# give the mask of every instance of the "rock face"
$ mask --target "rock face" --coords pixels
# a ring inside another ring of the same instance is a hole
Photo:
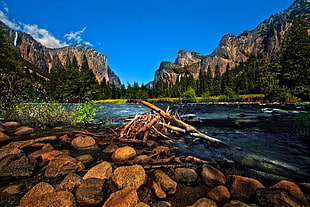
[[[237,36],[230,34],[224,35],[216,49],[211,54],[206,56],[193,52],[192,53],[182,50],[178,52],[178,56],[174,63],[162,61],[159,68],[155,73],[153,84],[161,80],[165,82],[170,82],[175,83],[178,78],[192,75],[196,79],[198,78],[200,70],[207,71],[209,65],[213,73],[217,64],[219,66],[221,73],[225,72],[227,64],[232,68],[242,62],[248,60],[251,55],[256,55],[262,53],[266,53],[270,59],[277,59],[282,46],[282,42],[286,31],[290,28],[293,18],[299,15],[305,17],[308,22],[310,22],[310,0],[296,0],[289,8],[280,14],[272,15],[269,19],[264,21],[253,30],[244,32]]]
[[[109,68],[107,60],[107,56],[87,46],[83,45],[70,46],[61,48],[48,48],[44,46],[29,35],[25,33],[19,31],[15,31],[11,29],[5,25],[0,21],[0,26],[4,28],[10,38],[14,41],[17,36],[16,47],[20,52],[21,57],[25,59],[36,66],[50,73],[56,72],[64,70],[64,66],[68,55],[71,60],[75,56],[77,60],[79,65],[81,65],[84,54],[88,61],[89,66],[92,70],[95,75],[98,82],[100,82],[104,79],[112,85],[113,84],[118,87],[121,83],[119,77]]]

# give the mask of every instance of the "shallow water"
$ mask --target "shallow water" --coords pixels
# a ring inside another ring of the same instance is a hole
[[[173,153],[186,156],[191,155],[206,160],[214,160],[233,173],[245,174],[250,174],[257,177],[273,180],[277,180],[282,178],[291,179],[300,182],[310,182],[310,147],[309,128],[304,121],[297,119],[309,109],[309,105],[299,105],[295,104],[285,105],[235,104],[157,104],[160,108],[165,109],[169,106],[176,109],[181,114],[185,114],[184,118],[199,130],[208,135],[221,140],[230,145],[241,147],[242,151],[222,148],[211,144],[203,140],[185,136],[179,137],[177,142],[172,143],[176,148]],[[93,122],[102,125],[112,125],[116,126],[124,122],[124,118],[134,117],[138,113],[143,113],[151,110],[140,104],[114,104],[97,104],[98,112]]]

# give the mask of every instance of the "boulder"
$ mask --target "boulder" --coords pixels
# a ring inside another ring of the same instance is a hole
[[[176,168],[174,172],[175,180],[179,182],[187,183],[191,183],[196,181],[198,177],[198,175],[195,170],[187,168]]]
[[[134,158],[136,156],[136,152],[134,148],[127,146],[123,147],[122,147],[115,150],[115,151],[112,155],[112,159],[114,162],[130,160]]]
[[[83,179],[85,180],[89,178],[107,179],[109,179],[112,175],[112,166],[110,162],[103,162],[93,167],[84,175]]]
[[[113,171],[112,180],[118,189],[121,189],[125,187],[133,187],[136,189],[137,189],[143,184],[146,182],[146,175],[145,171],[143,167],[139,165],[134,165],[130,166],[125,166],[119,167]]]
[[[203,165],[201,174],[203,182],[207,185],[211,187],[214,187],[220,185],[224,185],[226,184],[226,180],[225,176],[222,172],[215,168],[211,166],[207,165]]]
[[[45,182],[40,182],[33,187],[22,197],[20,201],[20,205],[22,205],[30,202],[36,198],[42,195],[49,193],[54,192],[56,191],[54,187],[49,184]]]
[[[229,190],[224,186],[220,185],[221,186],[218,186],[210,190],[207,195],[209,198],[218,203],[223,203],[228,200],[229,200],[231,195],[230,194]]]
[[[95,140],[93,140],[95,139],[89,136],[80,136],[75,138],[74,138],[71,143],[74,148],[78,150],[89,150],[98,149],[98,147]]]
[[[4,133],[0,131],[0,143],[6,141],[10,140],[10,137]]]
[[[198,200],[197,200],[193,205],[189,206],[186,207],[217,207],[217,204],[213,201],[207,198],[202,198]]]
[[[103,190],[104,186],[107,182],[107,180],[104,180],[96,178],[90,178],[85,180],[84,180],[80,186],[78,186],[75,192],[76,201],[82,206],[91,206],[98,205],[102,203],[103,203],[104,196],[104,192]]]
[[[117,191],[111,194],[102,207],[125,207],[123,206],[130,207],[134,207],[138,204],[139,200],[136,190],[136,188],[132,187],[125,187],[124,189]]]
[[[153,179],[153,181],[159,185],[165,193],[170,194],[174,194],[176,192],[177,188],[177,183],[173,180],[166,174],[163,171],[159,170],[155,170],[152,175]]]
[[[57,192],[52,192],[44,194],[45,195],[38,196],[30,200],[29,201],[19,205],[18,207],[41,207],[45,206],[50,207],[76,207],[75,199],[72,193],[65,191],[61,191]]]
[[[73,158],[67,155],[60,155],[55,158],[56,159],[51,160],[47,166],[46,165],[45,176],[48,177],[55,177],[59,175],[61,175],[68,174],[72,172],[76,172],[80,171],[84,169],[84,165],[80,162],[77,161]]]
[[[307,207],[304,204],[293,196],[287,191],[283,189],[273,188],[271,189],[258,189],[256,192],[256,198],[257,204],[261,205],[259,206],[270,207],[278,206],[293,207]]]
[[[251,178],[234,175],[232,175],[228,177],[232,182],[231,186],[230,187],[230,191],[233,198],[246,202],[247,202],[255,195],[255,191],[260,188],[264,188],[264,187],[260,182],[256,180]]]
[[[23,135],[27,135],[32,133],[35,132],[34,128],[26,127],[28,126],[22,126],[18,128],[17,128],[14,134],[19,136]]]
[[[72,192],[74,189],[75,188],[81,184],[83,180],[80,176],[74,173],[69,173],[64,179],[57,187],[57,191],[65,191]]]
[[[271,187],[272,188],[277,188],[287,190],[290,194],[301,202],[302,202],[303,205],[308,206],[309,206],[308,202],[304,194],[298,186],[294,183],[289,181],[283,180],[279,182]]]

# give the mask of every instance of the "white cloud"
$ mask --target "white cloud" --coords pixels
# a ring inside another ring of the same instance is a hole
[[[84,42],[84,44],[88,46],[93,47],[94,45],[89,42]]]
[[[34,39],[38,41],[43,45],[49,48],[58,48],[66,46],[68,46],[68,44],[67,43],[63,43],[59,40],[56,38],[45,29],[42,29],[38,28],[38,25],[27,25],[25,24],[23,29],[24,31],[25,32],[31,35]]]
[[[77,43],[81,43],[83,40],[81,36],[83,32],[87,29],[86,28],[85,26],[82,30],[74,32],[72,31],[68,34],[65,35],[65,36],[69,42],[70,41],[73,40],[77,42]]]
[[[0,11],[0,21],[1,21],[5,24],[11,28],[15,30],[19,30],[21,29],[20,26],[21,25],[19,25],[13,21],[9,20],[9,19],[3,11]]]

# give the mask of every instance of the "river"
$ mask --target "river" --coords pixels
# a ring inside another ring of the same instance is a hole
[[[210,136],[218,139],[234,146],[240,147],[244,150],[240,151],[232,149],[227,149],[213,145],[203,140],[186,136],[178,137],[177,141],[172,143],[174,154],[188,156],[189,155],[197,157],[204,160],[216,161],[226,172],[243,175],[248,175],[262,179],[268,182],[281,179],[291,179],[298,182],[310,182],[310,139],[309,112],[309,105],[305,104],[230,104],[199,103],[195,104],[155,104],[164,110],[168,107],[176,109],[184,118],[187,122],[194,126],[200,131]],[[92,123],[109,126],[116,126],[123,123],[124,118],[134,117],[138,113],[148,112],[151,110],[140,104],[124,104],[106,103],[94,105],[99,110]]]

